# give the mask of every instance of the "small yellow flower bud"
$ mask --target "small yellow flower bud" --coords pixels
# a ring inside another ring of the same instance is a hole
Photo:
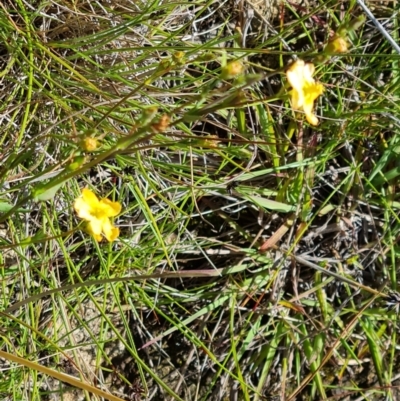
[[[208,136],[200,140],[200,146],[202,147],[214,149],[212,148],[218,148],[218,143],[220,143],[219,137],[215,135],[208,135]]]
[[[170,123],[170,119],[169,116],[164,114],[160,118],[157,122],[152,124],[151,126],[154,132],[163,132],[168,128]]]
[[[345,53],[348,51],[349,45],[345,38],[335,35],[328,43],[325,48],[325,53],[328,54],[334,54]]]
[[[243,64],[241,62],[237,61],[231,61],[233,62],[229,62],[226,66],[222,67],[220,78],[224,80],[229,80],[234,78],[238,75],[242,73],[244,70]]]
[[[173,54],[172,58],[175,63],[181,65],[184,63],[184,59],[185,53],[181,51],[178,51]]]
[[[81,143],[81,147],[84,151],[88,152],[92,152],[96,150],[98,147],[98,142],[96,138],[91,137],[87,137],[83,139]]]

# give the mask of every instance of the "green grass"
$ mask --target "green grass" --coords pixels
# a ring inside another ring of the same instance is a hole
[[[247,3],[147,1],[65,2],[15,0],[15,4],[0,7],[0,117],[0,311],[0,398],[14,400],[229,400],[383,400],[398,400],[399,351],[397,345],[397,319],[400,297],[396,291],[400,228],[398,191],[400,142],[399,56],[369,20],[347,35],[351,45],[347,53],[323,57],[330,35],[362,13],[356,2],[312,1],[309,7],[286,2],[266,27],[253,21],[244,49],[239,27]],[[72,205],[86,186],[100,197],[122,203],[122,213],[113,220],[121,234],[115,242],[97,242],[87,234]],[[320,125],[313,127],[292,110],[285,70],[296,56],[316,65],[315,78],[325,86],[325,92],[315,103]],[[378,4],[373,13],[398,43],[397,10]],[[233,62],[239,62],[244,71],[233,78],[225,76]],[[86,138],[95,138],[99,147],[89,152],[83,145]]]

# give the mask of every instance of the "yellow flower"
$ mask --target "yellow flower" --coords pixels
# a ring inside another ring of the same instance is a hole
[[[292,64],[287,71],[286,75],[289,82],[293,89],[291,95],[292,108],[296,110],[303,110],[309,123],[313,125],[318,125],[318,118],[313,113],[314,101],[323,93],[324,89],[323,85],[320,83],[316,83],[312,76],[313,76],[316,67],[311,63],[306,63],[302,60],[298,60]]]
[[[92,191],[85,187],[82,191],[82,196],[76,199],[74,203],[74,208],[80,218],[88,222],[87,225],[87,232],[91,235],[98,241],[102,241],[102,232],[109,242],[114,241],[119,235],[119,229],[113,226],[109,218],[117,216],[121,210],[121,204],[118,202],[113,202],[108,199],[104,198],[100,200],[97,197]]]

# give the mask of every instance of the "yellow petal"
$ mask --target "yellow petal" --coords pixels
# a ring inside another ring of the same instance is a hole
[[[92,219],[91,210],[92,212],[90,205],[84,201],[84,199],[80,197],[75,200],[74,204],[74,208],[79,218],[83,219],[87,221],[88,221]]]
[[[301,110],[304,103],[304,87],[308,84],[313,83],[312,75],[314,71],[314,66],[311,64],[307,64],[302,60],[298,60],[289,67],[286,73],[287,78],[289,83],[293,89],[291,101],[293,110]]]
[[[103,224],[102,228],[105,236],[106,238],[109,242],[113,242],[119,235],[119,229],[113,226],[109,220],[110,219],[105,219],[104,221],[103,219]]]
[[[82,195],[83,199],[91,208],[95,209],[98,205],[99,201],[97,197],[90,189],[86,188],[85,188],[83,189],[82,190]]]
[[[118,215],[121,211],[121,205],[119,202],[115,202],[111,201],[105,198],[100,201],[98,206],[99,210],[98,213],[105,217],[114,217]]]
[[[102,235],[95,235],[93,234],[94,239],[98,242],[101,242],[103,239]]]
[[[318,125],[319,121],[315,114],[311,113],[305,112],[306,116],[306,118],[309,123],[310,124],[315,126]]]
[[[305,96],[307,100],[309,99],[314,102],[324,91],[324,86],[320,83],[312,83],[314,84],[310,85],[306,88],[305,89]]]
[[[312,125],[318,125],[318,118],[313,114],[314,102],[323,92],[324,88],[322,84],[316,83],[318,84],[314,84],[308,87],[305,93],[305,100],[303,105],[303,109],[306,115],[307,121]]]
[[[313,80],[313,75],[315,71],[315,67],[314,64],[310,63],[308,63],[304,65],[303,70],[303,77],[305,82],[309,84],[314,84],[315,82],[314,78]]]
[[[293,90],[292,91],[291,104],[293,109],[296,110],[301,110],[302,107],[304,103],[304,98],[303,91],[297,92],[299,91]]]
[[[101,238],[102,228],[103,224],[101,220],[93,218],[90,222],[89,221],[86,227],[87,232],[94,237],[97,241],[101,241],[102,236]]]
[[[303,60],[298,60],[292,64],[287,71],[286,74],[288,81],[294,90],[298,92],[302,92],[304,83],[304,70],[305,64]]]

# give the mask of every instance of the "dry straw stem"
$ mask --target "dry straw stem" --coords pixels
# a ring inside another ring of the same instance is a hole
[[[110,401],[124,401],[124,400],[84,382],[80,381],[73,377],[69,375],[65,374],[28,360],[6,352],[0,350],[0,357],[4,359],[37,371],[54,378],[62,382],[68,383],[70,385],[83,390]]]

